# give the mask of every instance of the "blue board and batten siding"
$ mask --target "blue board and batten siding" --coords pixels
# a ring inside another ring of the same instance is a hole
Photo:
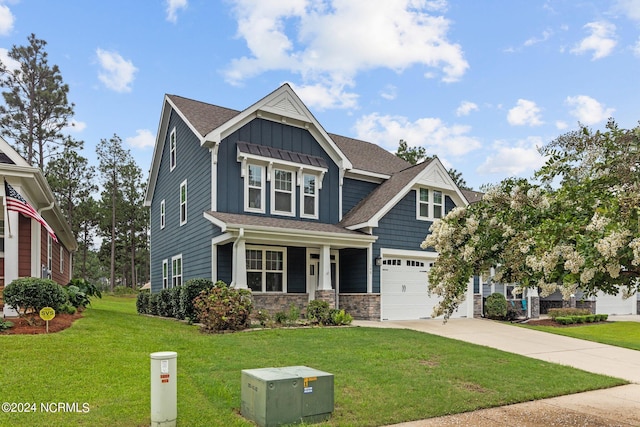
[[[150,238],[151,258],[151,281],[152,291],[156,292],[162,289],[162,262],[166,259],[169,264],[169,284],[171,284],[172,271],[171,258],[182,254],[182,283],[191,278],[202,277],[211,278],[211,239],[215,227],[203,217],[203,212],[211,209],[211,156],[209,150],[200,146],[199,140],[176,113],[172,111],[167,131],[151,207],[151,234]],[[180,227],[180,184],[187,179],[187,222]],[[176,132],[176,167],[170,171],[169,135],[175,126]],[[160,203],[165,199],[165,229],[160,229]]]
[[[241,164],[237,159],[237,142],[242,141],[324,158],[329,167],[323,179],[322,188],[319,192],[319,220],[310,220],[328,223],[337,223],[339,219],[338,205],[339,197],[339,174],[337,166],[311,134],[306,130],[261,119],[254,119],[222,140],[218,151],[217,182],[217,210],[223,212],[244,214],[244,183],[241,174]],[[270,190],[271,182],[267,181],[265,187],[266,200],[265,213],[260,216],[270,216]],[[300,220],[300,187],[296,185],[296,218]]]
[[[378,226],[373,232],[379,239],[373,244],[373,255],[374,259],[380,256],[381,248],[406,250],[421,251],[420,245],[425,238],[430,232],[431,221],[418,220],[416,217],[417,212],[416,199],[416,191],[411,190],[379,221]],[[380,293],[380,267],[373,268],[372,287],[373,293]],[[448,212],[454,208],[455,204],[449,196],[445,196],[445,212]]]
[[[373,190],[379,186],[379,184],[347,178],[344,178],[343,182],[342,197],[343,201],[342,205],[343,215],[345,215],[363,199],[367,197]]]

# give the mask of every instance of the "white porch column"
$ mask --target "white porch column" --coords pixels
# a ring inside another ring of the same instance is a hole
[[[5,286],[9,284],[14,280],[19,278],[19,213],[14,211],[8,211],[7,214],[8,218],[5,218],[5,243],[4,274]],[[5,303],[3,311],[3,315],[9,317],[13,317],[17,316],[17,312]],[[9,224],[11,229],[11,234],[9,234]]]
[[[369,244],[367,248],[367,292],[368,294],[372,293],[372,286],[373,282],[372,273],[374,267],[373,264],[373,244]]]
[[[238,238],[234,243],[233,248],[233,262],[232,281],[231,286],[236,288],[247,289],[246,258],[246,249],[244,235],[244,229],[241,229]]]
[[[332,290],[331,279],[331,267],[330,250],[330,246],[326,245],[322,245],[320,249],[319,272],[319,281],[317,290]]]

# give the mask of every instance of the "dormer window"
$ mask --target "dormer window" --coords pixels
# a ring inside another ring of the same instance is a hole
[[[429,188],[419,188],[417,191],[417,219],[424,220],[428,220],[439,219],[443,217],[444,209],[443,195],[442,191],[427,189]]]

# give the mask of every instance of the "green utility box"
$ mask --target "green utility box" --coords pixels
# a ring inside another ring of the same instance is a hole
[[[334,409],[334,378],[331,374],[303,366],[291,366],[293,367],[253,369],[242,370],[241,383],[241,414],[246,418],[253,421],[261,427],[268,427],[298,423],[312,423],[321,422],[329,419]]]

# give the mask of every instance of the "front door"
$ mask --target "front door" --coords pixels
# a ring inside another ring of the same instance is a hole
[[[315,300],[315,292],[317,289],[319,284],[320,258],[319,251],[310,250],[308,254],[307,267],[307,289],[309,296],[309,301]],[[330,253],[331,267],[330,266],[331,274],[331,283],[332,289],[336,289],[338,284],[337,269],[337,264],[338,252],[332,250]]]

